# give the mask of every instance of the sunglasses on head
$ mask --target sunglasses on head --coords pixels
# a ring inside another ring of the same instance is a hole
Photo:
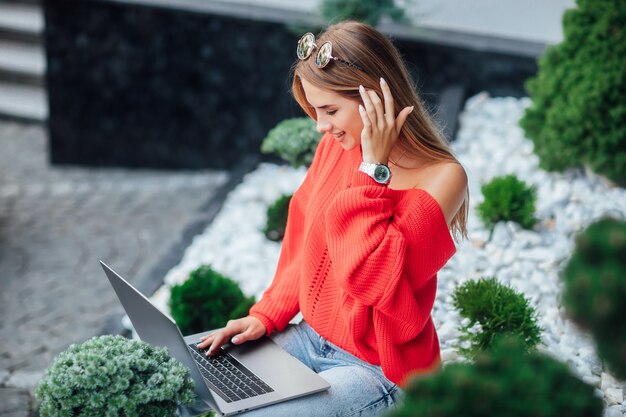
[[[319,48],[315,43],[315,36],[309,32],[302,36],[298,42],[297,49],[297,55],[300,60],[305,60],[311,56],[314,49],[318,48],[318,50],[317,54],[315,56],[315,66],[320,69],[326,67],[331,60],[342,62],[344,64],[359,70],[365,72],[361,67],[357,65],[336,57],[332,56],[332,43],[328,41],[322,44]]]

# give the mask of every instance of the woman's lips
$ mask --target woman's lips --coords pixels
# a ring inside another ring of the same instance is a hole
[[[340,132],[342,133],[334,134],[333,135],[337,141],[341,141],[341,140],[345,134],[345,132]]]

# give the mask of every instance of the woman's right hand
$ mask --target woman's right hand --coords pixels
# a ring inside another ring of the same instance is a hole
[[[217,353],[219,348],[230,340],[234,344],[238,345],[247,341],[256,340],[267,334],[267,330],[263,323],[257,318],[253,316],[248,316],[243,318],[235,320],[230,320],[225,327],[201,338],[201,342],[197,346],[203,350],[209,347],[206,351],[209,356]]]

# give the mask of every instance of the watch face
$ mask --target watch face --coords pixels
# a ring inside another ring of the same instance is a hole
[[[389,180],[390,176],[390,171],[388,167],[384,165],[377,165],[374,170],[374,180],[380,183],[385,183]]]

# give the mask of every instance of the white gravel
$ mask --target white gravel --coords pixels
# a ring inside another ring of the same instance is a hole
[[[543,329],[543,349],[569,365],[585,381],[595,386],[607,405],[605,416],[626,416],[624,397],[626,383],[613,379],[596,355],[591,337],[579,331],[566,317],[560,303],[561,285],[557,274],[573,250],[575,234],[589,224],[607,214],[626,219],[626,190],[612,185],[602,178],[581,170],[574,170],[564,173],[549,173],[539,169],[532,142],[525,138],[517,123],[530,99],[492,98],[483,92],[469,99],[461,116],[460,129],[452,148],[468,173],[470,192],[469,240],[457,243],[457,253],[439,273],[438,293],[432,317],[439,333],[444,362],[458,359],[457,350],[460,318],[452,306],[451,294],[456,286],[467,280],[493,276],[525,294],[538,311],[539,324]],[[151,299],[167,312],[168,285],[182,282],[190,271],[202,264],[211,264],[215,269],[239,282],[246,294],[255,294],[258,299],[271,280],[277,263],[280,245],[266,239],[260,230],[264,226],[266,208],[282,194],[292,193],[304,178],[305,170],[261,163],[258,169],[246,176],[242,184],[230,193],[220,213],[201,235],[197,236],[186,252],[182,261],[165,276],[165,284]],[[482,201],[480,186],[494,177],[511,173],[538,188],[537,215],[541,222],[531,231],[524,230],[514,223],[502,222],[497,225],[490,241],[488,231],[477,218],[474,208]]]

